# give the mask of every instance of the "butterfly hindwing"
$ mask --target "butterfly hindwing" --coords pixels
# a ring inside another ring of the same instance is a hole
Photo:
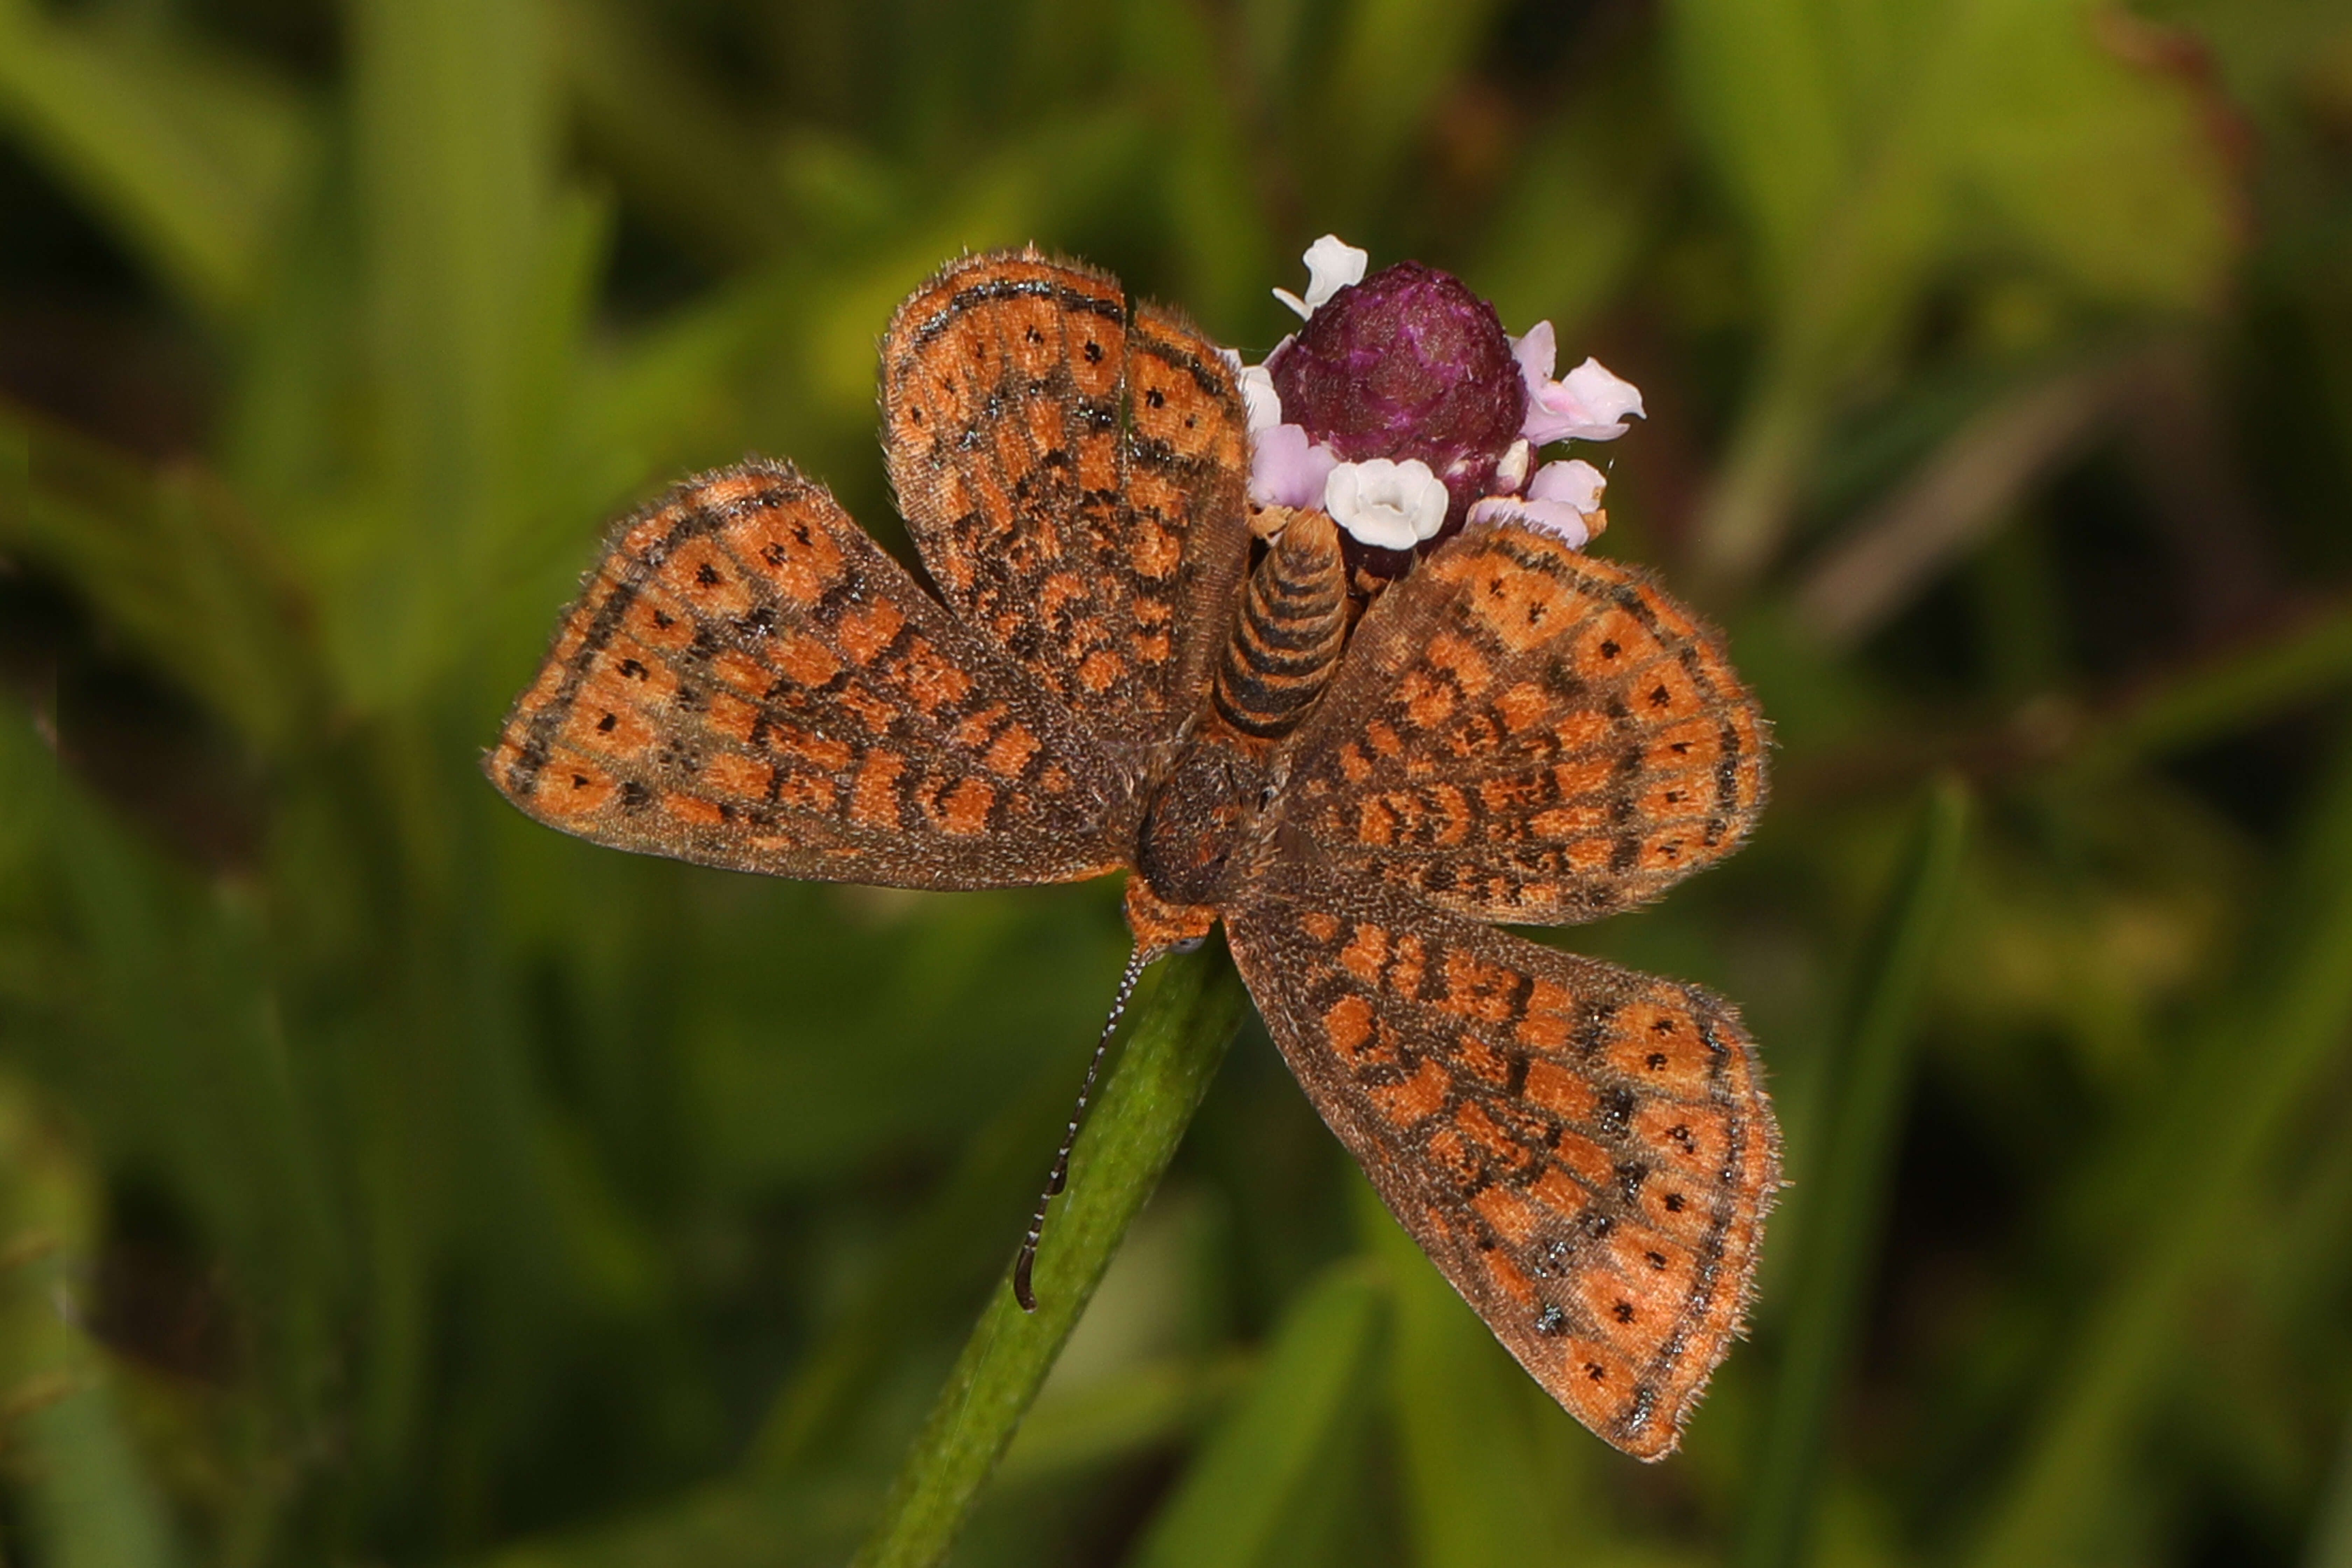
[[[1468,921],[1436,913],[1391,888],[1344,884],[1293,861],[1267,867],[1245,905],[1224,911],[1234,954],[1275,1040],[1314,1103],[1400,1221],[1508,1349],[1570,1413],[1626,1452],[1654,1459],[1674,1448],[1684,1419],[1740,1326],[1764,1215],[1778,1187],[1778,1133],[1750,1043],[1729,1007],[1706,992],[1556,951]]]
[[[1134,759],[1171,734],[1195,710],[1247,556],[1245,426],[1234,372],[1211,343],[1178,319],[1151,308],[1131,309],[1115,279],[1031,253],[970,258],[947,268],[901,306],[885,340],[882,399],[889,472],[912,539],[948,604],[980,635],[1005,651],[1045,690],[1085,710],[1100,744]]]
[[[520,697],[486,764],[494,784],[530,816],[595,842],[729,868],[801,878],[958,889],[1063,880],[1108,871],[1118,862],[1128,785],[1072,718],[1000,653],[957,624],[819,488],[786,466],[758,462],[690,480],[618,525],[538,677]]]
[[[1324,701],[1291,745],[1286,818],[1335,863],[1412,889],[1438,905],[1483,919],[1530,924],[1578,922],[1643,901],[1737,847],[1754,822],[1763,801],[1765,725],[1714,635],[1638,571],[1580,553],[1551,534],[1507,523],[1473,526],[1436,552],[1366,612]]]

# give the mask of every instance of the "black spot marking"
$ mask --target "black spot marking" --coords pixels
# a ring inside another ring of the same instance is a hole
[[[1635,1311],[1630,1301],[1621,1300],[1615,1303],[1612,1309],[1612,1315],[1620,1323],[1630,1324],[1635,1321]]]
[[[1163,407],[1166,400],[1164,394],[1155,387],[1147,391],[1145,399],[1148,405],[1155,410]]]
[[[1090,337],[1084,345],[1083,355],[1089,363],[1099,363],[1104,356],[1104,351],[1100,343]]]
[[[618,668],[618,672],[625,678],[634,679],[644,679],[647,678],[648,672],[646,666],[633,657],[623,659]]]
[[[719,585],[722,580],[719,574],[713,565],[707,562],[698,566],[696,575],[697,582],[703,586],[708,587]]]
[[[667,630],[675,624],[675,618],[665,611],[656,609],[653,613],[653,619],[656,629]],[[709,571],[709,567],[704,566],[703,571]]]
[[[1585,1373],[1589,1380],[1598,1383],[1606,1381],[1608,1372],[1598,1363],[1586,1363]]]
[[[1678,1192],[1671,1192],[1666,1194],[1664,1200],[1664,1205],[1669,1213],[1682,1213],[1687,1205],[1684,1194]]]
[[[1612,640],[1603,640],[1600,646],[1600,652],[1604,659],[1613,659],[1619,657],[1622,651],[1620,646]]]
[[[608,711],[603,715],[595,728],[601,732],[611,733],[617,725],[617,717],[615,713]]]
[[[1667,1266],[1667,1260],[1662,1253],[1654,1250],[1644,1253],[1645,1259],[1654,1270],[1664,1271]]]
[[[1668,1064],[1669,1058],[1663,1052],[1653,1052],[1645,1058],[1645,1067],[1654,1071],[1664,1068]]]
[[[625,782],[622,787],[622,805],[625,810],[639,810],[649,805],[652,798],[650,792],[639,782],[632,780]]]

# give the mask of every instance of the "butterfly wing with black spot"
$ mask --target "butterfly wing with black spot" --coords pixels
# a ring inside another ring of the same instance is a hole
[[[1001,651],[964,627],[856,527],[825,490],[782,465],[758,462],[690,480],[619,524],[537,678],[520,698],[486,765],[494,784],[530,816],[595,842],[740,870],[937,889],[1071,880],[1115,868],[1132,833],[1126,777],[1073,715]]]
[[[1233,369],[1208,341],[1174,316],[1148,306],[1131,310],[1118,282],[1107,275],[1026,252],[970,258],[945,269],[899,308],[883,344],[883,411],[889,472],[913,541],[946,602],[980,636],[1007,652],[1047,690],[1086,712],[1098,742],[1139,767],[1153,743],[1166,740],[1196,710],[1247,558],[1245,422]]]
[[[1319,1112],[1360,1164],[1392,1213],[1514,1355],[1574,1415],[1612,1444],[1645,1459],[1663,1457],[1741,1323],[1764,1215],[1778,1188],[1778,1133],[1751,1045],[1729,1006],[1706,992],[1538,945],[1477,922],[1438,913],[1400,889],[1346,880],[1305,859],[1276,859],[1224,914],[1234,956],[1277,1045]]]
[[[1333,863],[1413,890],[1435,904],[1485,920],[1530,924],[1582,921],[1647,900],[1738,847],[1763,805],[1765,724],[1714,635],[1639,571],[1585,555],[1549,533],[1506,522],[1471,527],[1442,548],[1367,611],[1321,706],[1290,743],[1284,819]]]

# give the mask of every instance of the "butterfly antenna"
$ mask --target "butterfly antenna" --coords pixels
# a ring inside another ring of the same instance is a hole
[[[1110,1043],[1142,973],[1154,955],[1139,946],[1131,952],[1112,1005],[1083,1079],[1076,1100],[1043,1191],[1032,1216],[1014,1265],[1013,1285],[1015,1300],[1025,1313],[1036,1310],[1032,1275],[1050,1201],[1065,1188],[1075,1143]]]

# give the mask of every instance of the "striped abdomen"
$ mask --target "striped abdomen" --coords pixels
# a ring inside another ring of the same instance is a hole
[[[1249,579],[1236,630],[1223,650],[1213,689],[1217,713],[1242,733],[1261,739],[1279,738],[1296,727],[1328,684],[1346,637],[1345,573],[1335,524],[1320,510],[1297,512]]]

